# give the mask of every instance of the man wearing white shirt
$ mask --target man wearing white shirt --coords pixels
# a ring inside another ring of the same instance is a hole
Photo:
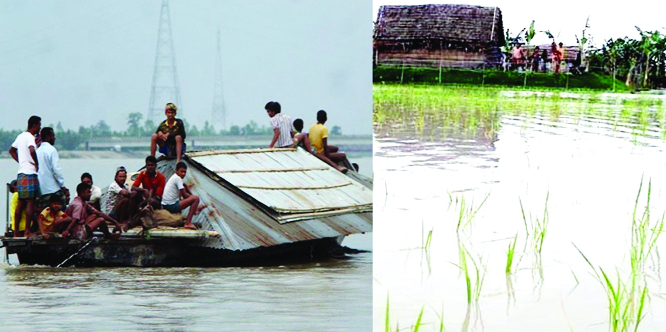
[[[277,102],[271,101],[266,104],[265,108],[270,118],[270,122],[274,132],[273,138],[268,148],[285,148],[292,147],[294,143],[294,128],[290,117],[281,113],[281,105]]]
[[[187,228],[196,230],[197,228],[192,222],[193,215],[199,214],[199,212],[207,206],[204,204],[200,204],[200,199],[197,195],[193,195],[189,187],[182,182],[187,172],[187,164],[181,161],[176,164],[175,172],[166,183],[162,199],[162,208],[172,213],[182,213],[180,212],[188,207],[190,208],[188,213],[184,227]]]
[[[28,121],[28,126],[27,131],[18,135],[9,150],[9,153],[15,161],[19,163],[17,178],[17,191],[19,195],[19,199],[17,207],[15,211],[15,222],[14,229],[19,230],[18,222],[25,207],[27,219],[26,217],[25,237],[31,235],[31,229],[34,219],[35,201],[39,194],[38,172],[39,168],[38,159],[36,154],[37,146],[35,135],[38,134],[41,128],[41,118],[37,116],[31,116]],[[16,232],[14,236],[21,236],[20,232]]]
[[[37,155],[38,161],[41,166],[38,172],[38,176],[41,193],[39,200],[39,206],[40,210],[48,207],[52,196],[57,196],[60,200],[64,211],[69,202],[69,191],[65,186],[63,173],[59,163],[59,155],[54,146],[56,138],[52,127],[44,127],[41,131],[41,138],[42,142],[40,146],[37,150]]]

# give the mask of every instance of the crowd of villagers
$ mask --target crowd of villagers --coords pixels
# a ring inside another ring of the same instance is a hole
[[[176,215],[180,221],[181,212],[189,208],[183,227],[191,229],[199,229],[192,222],[193,216],[199,214],[206,207],[183,181],[187,173],[187,164],[180,159],[186,149],[185,139],[186,135],[183,120],[176,118],[177,106],[169,102],[165,108],[166,119],[162,121],[151,138],[150,155],[145,158],[145,167],[130,185],[127,181],[127,170],[121,166],[116,169],[115,176],[107,190],[107,196],[102,207],[102,189],[93,183],[93,176],[87,172],[82,174],[76,188],[76,195],[72,200],[70,190],[66,187],[58,153],[55,147],[56,135],[52,127],[41,127],[41,118],[37,116],[30,117],[26,131],[18,135],[9,149],[10,156],[19,164],[17,178],[9,184],[12,195],[10,206],[11,219],[6,236],[21,237],[63,238],[90,239],[95,231],[103,233],[106,238],[117,239],[130,228],[141,225],[140,212],[145,210]],[[269,148],[291,148],[300,146],[341,172],[346,173],[348,169],[337,164],[347,158],[337,147],[328,144],[327,114],[324,110],[317,111],[317,120],[307,132],[303,132],[303,122],[300,118],[292,122],[290,117],[281,113],[280,103],[271,101],[265,105],[274,133]],[[175,173],[167,180],[157,168],[156,150],[168,157],[176,159]]]
[[[537,45],[532,52],[526,52],[521,43],[516,43],[508,55],[502,54],[503,59],[502,64],[504,70],[511,69],[521,71],[543,72],[544,73],[550,72],[558,74],[562,72],[562,69],[568,65],[564,60],[565,49],[562,42],[557,45],[554,41],[550,47],[550,52],[546,49],[541,50]],[[574,71],[581,65],[579,52],[575,61],[571,64]]]
[[[82,174],[76,188],[76,196],[72,199],[60,166],[58,153],[55,147],[56,135],[52,127],[41,127],[41,118],[37,116],[29,117],[27,131],[18,135],[8,151],[18,165],[18,177],[9,184],[12,195],[10,206],[11,221],[6,236],[21,237],[40,236],[46,240],[53,237],[85,240],[91,238],[96,231],[103,233],[105,238],[118,239],[122,232],[141,224],[139,212],[144,210],[167,212],[182,222],[181,211],[190,208],[182,227],[196,230],[197,226],[192,223],[192,218],[206,207],[183,181],[187,172],[187,164],[179,159],[185,151],[185,134],[183,121],[176,118],[177,106],[169,102],[165,109],[166,118],[151,137],[151,154],[145,158],[145,169],[139,173],[131,184],[127,182],[127,171],[123,166],[117,167],[113,180],[108,187],[106,199],[102,205],[102,189],[93,183],[93,176],[87,172]],[[167,180],[157,168],[156,152],[158,145],[160,153],[177,158],[175,173]]]

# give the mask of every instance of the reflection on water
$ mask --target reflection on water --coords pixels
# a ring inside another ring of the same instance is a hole
[[[637,210],[640,217],[646,204],[648,181],[652,186],[649,209],[654,222],[666,212],[666,175],[664,171],[663,107],[661,102],[631,102],[566,98],[501,95],[480,96],[474,92],[438,91],[439,97],[420,98],[420,89],[411,87],[419,92],[410,97],[407,92],[383,91],[382,100],[375,99],[375,182],[374,325],[376,331],[384,330],[387,297],[390,303],[390,327],[404,329],[414,325],[423,306],[422,331],[439,331],[441,316],[447,331],[608,331],[608,301],[603,288],[574,244],[581,250],[594,266],[603,268],[614,281],[616,269],[625,282],[631,268],[629,250],[632,215],[642,177],[644,182]],[[659,255],[650,256],[640,280],[647,280],[649,299],[638,331],[660,331],[666,320],[660,313],[666,310],[666,303],[662,300],[661,265]],[[453,115],[479,108],[477,123],[494,125],[471,128]],[[510,274],[506,273],[509,248],[514,238],[516,242]],[[425,124],[420,125],[419,112],[427,115]],[[436,115],[438,104],[448,115]],[[474,100],[465,99],[466,94],[473,94]],[[456,102],[460,105],[460,112],[453,109]],[[400,117],[414,121],[397,122]],[[657,247],[666,240],[660,236]],[[474,296],[475,289],[479,291],[478,301]]]

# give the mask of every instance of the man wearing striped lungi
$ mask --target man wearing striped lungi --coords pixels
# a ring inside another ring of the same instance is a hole
[[[19,163],[17,179],[17,189],[19,201],[15,213],[15,221],[14,230],[17,230],[14,236],[21,236],[19,229],[19,223],[24,207],[26,210],[26,224],[24,237],[31,236],[31,227],[33,223],[36,200],[40,193],[40,188],[38,178],[38,174],[39,166],[36,151],[38,146],[34,136],[41,130],[41,118],[37,116],[31,116],[28,121],[28,130],[18,135],[9,150],[9,152],[13,159]]]

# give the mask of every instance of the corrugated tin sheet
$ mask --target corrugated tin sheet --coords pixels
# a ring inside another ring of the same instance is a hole
[[[251,150],[188,152],[184,160],[190,166],[184,181],[208,208],[194,218],[194,223],[202,225],[204,229],[217,231],[221,237],[206,239],[202,244],[209,247],[241,250],[367,232],[372,232],[372,190],[351,178],[338,172],[302,149],[270,150]],[[157,167],[168,178],[174,173],[175,160],[160,160]],[[287,199],[288,193],[295,192],[306,193],[306,199]],[[306,189],[294,189],[306,187],[317,187]],[[330,184],[344,184],[338,187]],[[267,204],[275,204],[275,209]],[[287,209],[296,207],[293,211]]]
[[[372,207],[372,190],[337,171],[303,149],[259,149],[255,150],[243,150],[200,152],[188,153],[189,158],[230,183],[275,212],[277,220],[286,221],[315,213],[331,213],[369,211]]]

